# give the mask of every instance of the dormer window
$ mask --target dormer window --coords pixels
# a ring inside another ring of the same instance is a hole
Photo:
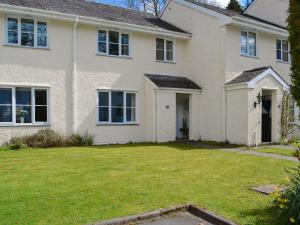
[[[256,44],[256,34],[252,32],[248,32],[242,31],[241,34],[241,54],[243,55],[255,57],[257,55]]]
[[[33,19],[26,18],[22,18],[8,17],[7,20],[7,29],[6,40],[7,44],[12,45],[28,47],[31,47],[44,48],[48,47],[48,30],[47,23],[45,22]]]

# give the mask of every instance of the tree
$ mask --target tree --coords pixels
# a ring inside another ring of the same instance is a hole
[[[246,9],[251,5],[254,0],[241,0],[241,3],[244,9]]]
[[[228,3],[227,9],[238,12],[238,13],[242,13],[243,11],[242,7],[241,6],[237,0],[230,0],[229,5]]]
[[[166,2],[166,0],[125,0],[125,4],[128,8],[137,9],[145,12],[155,14],[153,15],[159,16],[159,14],[161,11],[163,7]]]
[[[290,0],[289,9],[288,25],[289,37],[291,57],[291,92],[298,105],[300,105],[300,1],[298,0]]]

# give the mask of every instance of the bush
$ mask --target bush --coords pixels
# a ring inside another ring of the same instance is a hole
[[[7,144],[8,148],[12,150],[18,150],[25,146],[24,141],[24,139],[19,137],[15,137],[11,139]]]
[[[58,133],[54,131],[49,129],[44,129],[46,130],[41,130],[34,134],[29,136],[24,137],[25,142],[27,146],[32,147],[48,148],[51,147],[58,147],[65,146],[66,144],[65,138],[61,135]]]
[[[93,145],[93,136],[88,134],[88,133],[83,134],[85,135],[76,134],[72,134],[69,138],[69,145],[74,146],[89,146]]]
[[[286,222],[286,224],[291,224],[300,225],[300,165],[299,165],[295,168],[287,170],[288,174],[287,180],[289,181],[289,182],[286,188],[282,191],[277,190],[275,193],[275,204],[278,208],[281,215],[281,218],[285,218]],[[299,149],[295,154],[295,155],[299,160],[300,158],[300,154]]]

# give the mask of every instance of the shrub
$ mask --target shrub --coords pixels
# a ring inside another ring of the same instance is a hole
[[[24,141],[24,139],[20,137],[14,137],[7,143],[7,147],[8,145],[9,149],[14,150],[18,150],[25,146]]]
[[[54,131],[49,129],[44,129],[46,130],[41,130],[34,134],[29,136],[24,137],[25,143],[30,147],[38,147],[42,148],[57,147],[65,146],[66,145],[65,138],[61,135],[58,133]]]
[[[74,146],[89,146],[93,145],[93,136],[89,134],[87,132],[83,135],[77,134],[72,134],[69,138],[69,145]]]
[[[281,218],[285,218],[286,220],[286,224],[291,224],[300,225],[300,165],[299,165],[295,168],[287,170],[288,174],[287,180],[289,182],[286,188],[282,191],[277,190],[275,193],[275,204],[279,209],[280,215],[281,213]],[[295,153],[295,155],[300,161],[300,152],[298,149]]]

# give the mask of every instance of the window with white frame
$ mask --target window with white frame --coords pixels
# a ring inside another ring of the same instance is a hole
[[[293,98],[290,98],[289,101],[289,122],[295,122],[295,102]]]
[[[98,123],[132,123],[136,122],[136,93],[132,92],[116,91],[98,91],[98,109],[99,107],[98,114]]]
[[[159,61],[168,61],[173,62],[174,60],[174,41],[162,38],[156,38],[156,60]]]
[[[8,123],[11,124],[31,124],[48,123],[48,89],[41,88],[21,87],[0,87],[0,124]]]
[[[287,62],[289,62],[289,42],[286,40],[276,40],[276,57],[278,61]]]
[[[257,49],[256,40],[256,34],[252,32],[248,32],[242,31],[241,34],[241,54],[243,55],[252,56],[256,56],[257,54],[257,52],[256,47]]]
[[[44,48],[48,46],[48,30],[47,23],[45,22],[33,19],[23,18],[7,17],[7,29],[6,38],[7,44],[23,46],[30,47],[39,47]]]
[[[126,57],[130,56],[130,39],[129,34],[121,32],[116,31],[98,30],[98,51],[100,54],[116,56],[122,56]]]

